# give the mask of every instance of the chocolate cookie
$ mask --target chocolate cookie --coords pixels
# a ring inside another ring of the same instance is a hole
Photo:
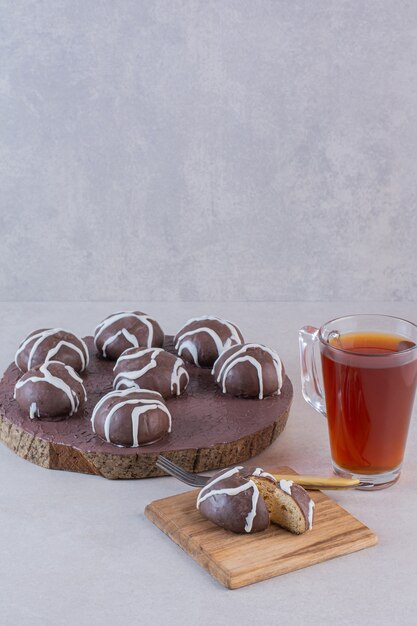
[[[96,348],[100,356],[111,360],[115,360],[127,349],[133,347],[162,347],[164,340],[164,333],[157,321],[146,314],[138,311],[131,312],[121,312],[115,313],[107,317],[95,328],[94,335],[94,340]]]
[[[129,348],[119,357],[114,368],[115,377],[113,386],[116,390],[131,388],[149,389],[159,392],[164,398],[168,398],[180,395],[185,389],[189,381],[189,376],[186,370],[182,359],[160,348]]]
[[[51,329],[42,329],[34,331],[22,342],[15,355],[15,362],[17,366],[21,371],[25,372],[50,361],[59,361],[71,366],[76,371],[81,372],[87,367],[89,360],[89,355],[87,347],[84,341],[73,334],[62,329],[56,328]]]
[[[136,447],[152,443],[162,438],[171,431],[171,415],[161,395],[155,391],[134,389],[125,389],[111,392],[102,397],[94,408],[91,419],[92,429],[97,435],[107,442],[123,447]]]
[[[16,382],[14,396],[21,410],[27,413],[30,418],[46,419],[57,418],[64,419],[82,409],[87,399],[87,395],[82,380],[71,366],[55,361],[49,361],[27,372]]]
[[[280,358],[276,352],[262,345],[253,343],[248,343],[238,346],[233,346],[222,353],[216,361],[212,371],[216,384],[222,389],[223,393],[250,398],[257,397],[261,399],[273,395],[279,395],[281,390],[284,378],[284,370]]]
[[[202,515],[219,526],[236,533],[255,533],[266,529],[269,524],[269,514],[267,508],[256,484],[252,479],[247,477],[247,473],[241,465],[231,469],[223,470],[215,474],[208,484],[202,488],[198,496],[196,505]]]
[[[215,361],[223,351],[231,346],[243,343],[243,337],[238,327],[232,323],[214,316],[204,316],[196,318],[190,319],[178,332],[174,340],[175,344],[175,348],[180,356],[186,361],[200,367],[211,367]]]

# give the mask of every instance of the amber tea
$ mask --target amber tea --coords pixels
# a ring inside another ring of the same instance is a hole
[[[321,354],[324,388],[331,449],[334,462],[341,468],[355,474],[374,474],[391,471],[400,466],[402,462],[413,404],[417,379],[417,359],[395,358],[395,354],[403,353],[415,347],[415,343],[400,335],[378,332],[352,332],[344,334],[329,335],[328,342],[330,349],[321,344]],[[386,357],[393,354],[393,358]]]

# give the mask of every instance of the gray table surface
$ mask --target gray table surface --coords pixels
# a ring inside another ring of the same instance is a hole
[[[375,547],[231,592],[222,587],[143,516],[144,507],[149,501],[184,491],[184,487],[169,477],[136,481],[108,481],[99,477],[45,470],[21,459],[0,445],[0,559],[1,565],[0,626],[38,626],[146,624],[186,625],[261,624],[325,624],[348,625],[417,624],[417,527],[416,472],[417,434],[414,416],[401,480],[394,488],[374,493],[352,491],[333,494],[334,499],[377,532],[380,543]],[[284,463],[301,472],[330,473],[326,421],[306,405],[300,392],[297,330],[304,324],[318,325],[335,316],[357,312],[377,312],[397,315],[417,321],[417,305],[410,303],[150,303],[2,303],[1,366],[3,370],[13,358],[18,342],[29,332],[37,327],[61,326],[83,335],[89,334],[101,318],[116,310],[138,308],[154,315],[169,334],[191,316],[208,313],[224,316],[239,324],[247,340],[263,342],[278,350],[295,387],[294,401],[287,428],[277,441],[255,460],[265,467]]]

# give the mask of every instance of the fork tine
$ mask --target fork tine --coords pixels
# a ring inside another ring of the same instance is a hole
[[[162,469],[167,474],[172,476],[178,480],[186,484],[194,487],[197,486],[202,486],[197,484],[194,480],[190,479],[186,476],[184,476],[178,473],[174,470],[170,468],[166,467],[161,464],[157,463],[156,465]]]
[[[209,480],[202,476],[198,474],[187,474],[187,481],[188,479],[191,485],[191,483],[197,486],[201,486],[202,482],[206,482]]]
[[[192,486],[200,487],[207,482],[207,478],[198,474],[191,473],[177,465],[167,458],[161,455],[157,458],[156,465],[162,469],[167,473],[177,478],[181,481]]]
[[[166,459],[162,460],[162,459],[157,462],[158,466],[164,469],[181,479],[189,481],[194,483],[197,480],[195,475],[187,471]]]
[[[192,475],[164,457],[158,457],[156,464],[161,468],[176,476],[183,478],[187,478],[188,479],[194,477]]]
[[[158,456],[157,460],[156,458],[156,463],[158,466],[159,467],[167,467],[171,468],[171,465],[166,458],[162,456]],[[173,467],[172,469],[174,469]]]
[[[159,455],[157,460],[163,464],[169,466],[171,466],[178,469],[181,469],[180,466],[179,466],[174,463],[169,459],[168,458],[161,455]]]
[[[177,473],[186,476],[192,476],[194,475],[185,470],[171,461],[165,457],[161,456],[158,457],[158,462],[162,465],[166,467],[171,469]]]
[[[157,460],[157,464],[162,467],[172,470],[176,474],[181,474],[181,475],[185,474],[185,471],[180,467],[175,464],[165,457],[161,456],[159,456]]]

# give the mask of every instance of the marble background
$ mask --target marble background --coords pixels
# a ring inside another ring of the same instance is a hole
[[[417,284],[416,205],[417,106],[417,2],[412,0],[0,0],[0,300],[148,300],[227,300],[415,300]]]

